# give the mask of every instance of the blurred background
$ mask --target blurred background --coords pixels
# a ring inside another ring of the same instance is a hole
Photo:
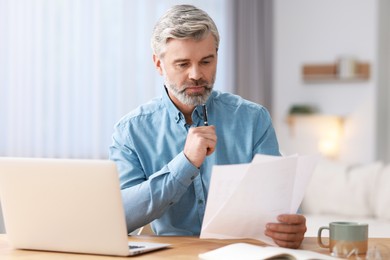
[[[275,0],[212,0],[183,1],[123,0],[0,0],[0,156],[107,159],[114,124],[126,113],[154,97],[162,95],[163,81],[153,67],[150,43],[151,32],[156,21],[171,5],[184,3],[193,4],[207,11],[215,21],[221,34],[216,89],[235,93],[267,107],[271,113],[280,144],[281,152],[286,155],[294,153],[321,153],[325,158],[352,163],[379,161],[390,162],[390,107],[389,103],[390,61],[390,5],[388,0],[295,0],[291,1]]]

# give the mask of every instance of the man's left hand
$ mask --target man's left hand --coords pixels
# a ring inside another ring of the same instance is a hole
[[[280,223],[268,223],[266,226],[265,235],[269,236],[278,246],[295,249],[299,248],[304,238],[304,235],[307,229],[306,226],[306,219],[303,215],[295,214],[282,214],[277,218]]]

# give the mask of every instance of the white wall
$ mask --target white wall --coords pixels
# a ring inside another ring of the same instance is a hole
[[[308,138],[298,134],[291,137],[286,122],[286,117],[291,105],[296,104],[309,104],[317,106],[321,113],[346,116],[344,135],[341,153],[338,159],[350,162],[368,162],[375,159],[376,108],[375,103],[377,88],[375,70],[377,63],[377,0],[316,0],[296,0],[292,1],[276,0],[274,10],[274,68],[273,119],[279,139],[282,152],[286,154],[313,152],[305,143]],[[333,63],[340,55],[352,55],[361,60],[371,63],[371,77],[369,81],[348,83],[334,82],[327,82],[311,84],[303,83],[301,75],[301,65],[308,63]]]

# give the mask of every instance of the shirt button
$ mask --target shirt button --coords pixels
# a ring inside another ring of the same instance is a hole
[[[175,203],[171,202],[169,204],[170,206],[174,204]]]
[[[191,180],[194,180],[195,178],[195,176],[193,176],[192,175]]]
[[[198,204],[203,204],[203,200],[199,199],[198,202]]]

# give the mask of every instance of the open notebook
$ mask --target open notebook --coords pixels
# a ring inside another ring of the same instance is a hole
[[[2,157],[0,161],[0,196],[7,236],[14,248],[81,253],[125,256],[134,255],[162,248],[168,247],[168,244],[134,242],[129,245],[124,212],[119,185],[117,170],[114,162],[106,160],[47,159],[19,158],[10,158]]]
[[[335,258],[322,254],[306,250],[292,249],[270,246],[263,247],[250,244],[246,243],[235,243],[204,253],[199,255],[199,258],[203,260],[218,260],[222,259],[227,260],[234,260],[238,259],[243,260],[254,260],[275,259],[282,260],[280,259],[297,260],[334,260]]]

